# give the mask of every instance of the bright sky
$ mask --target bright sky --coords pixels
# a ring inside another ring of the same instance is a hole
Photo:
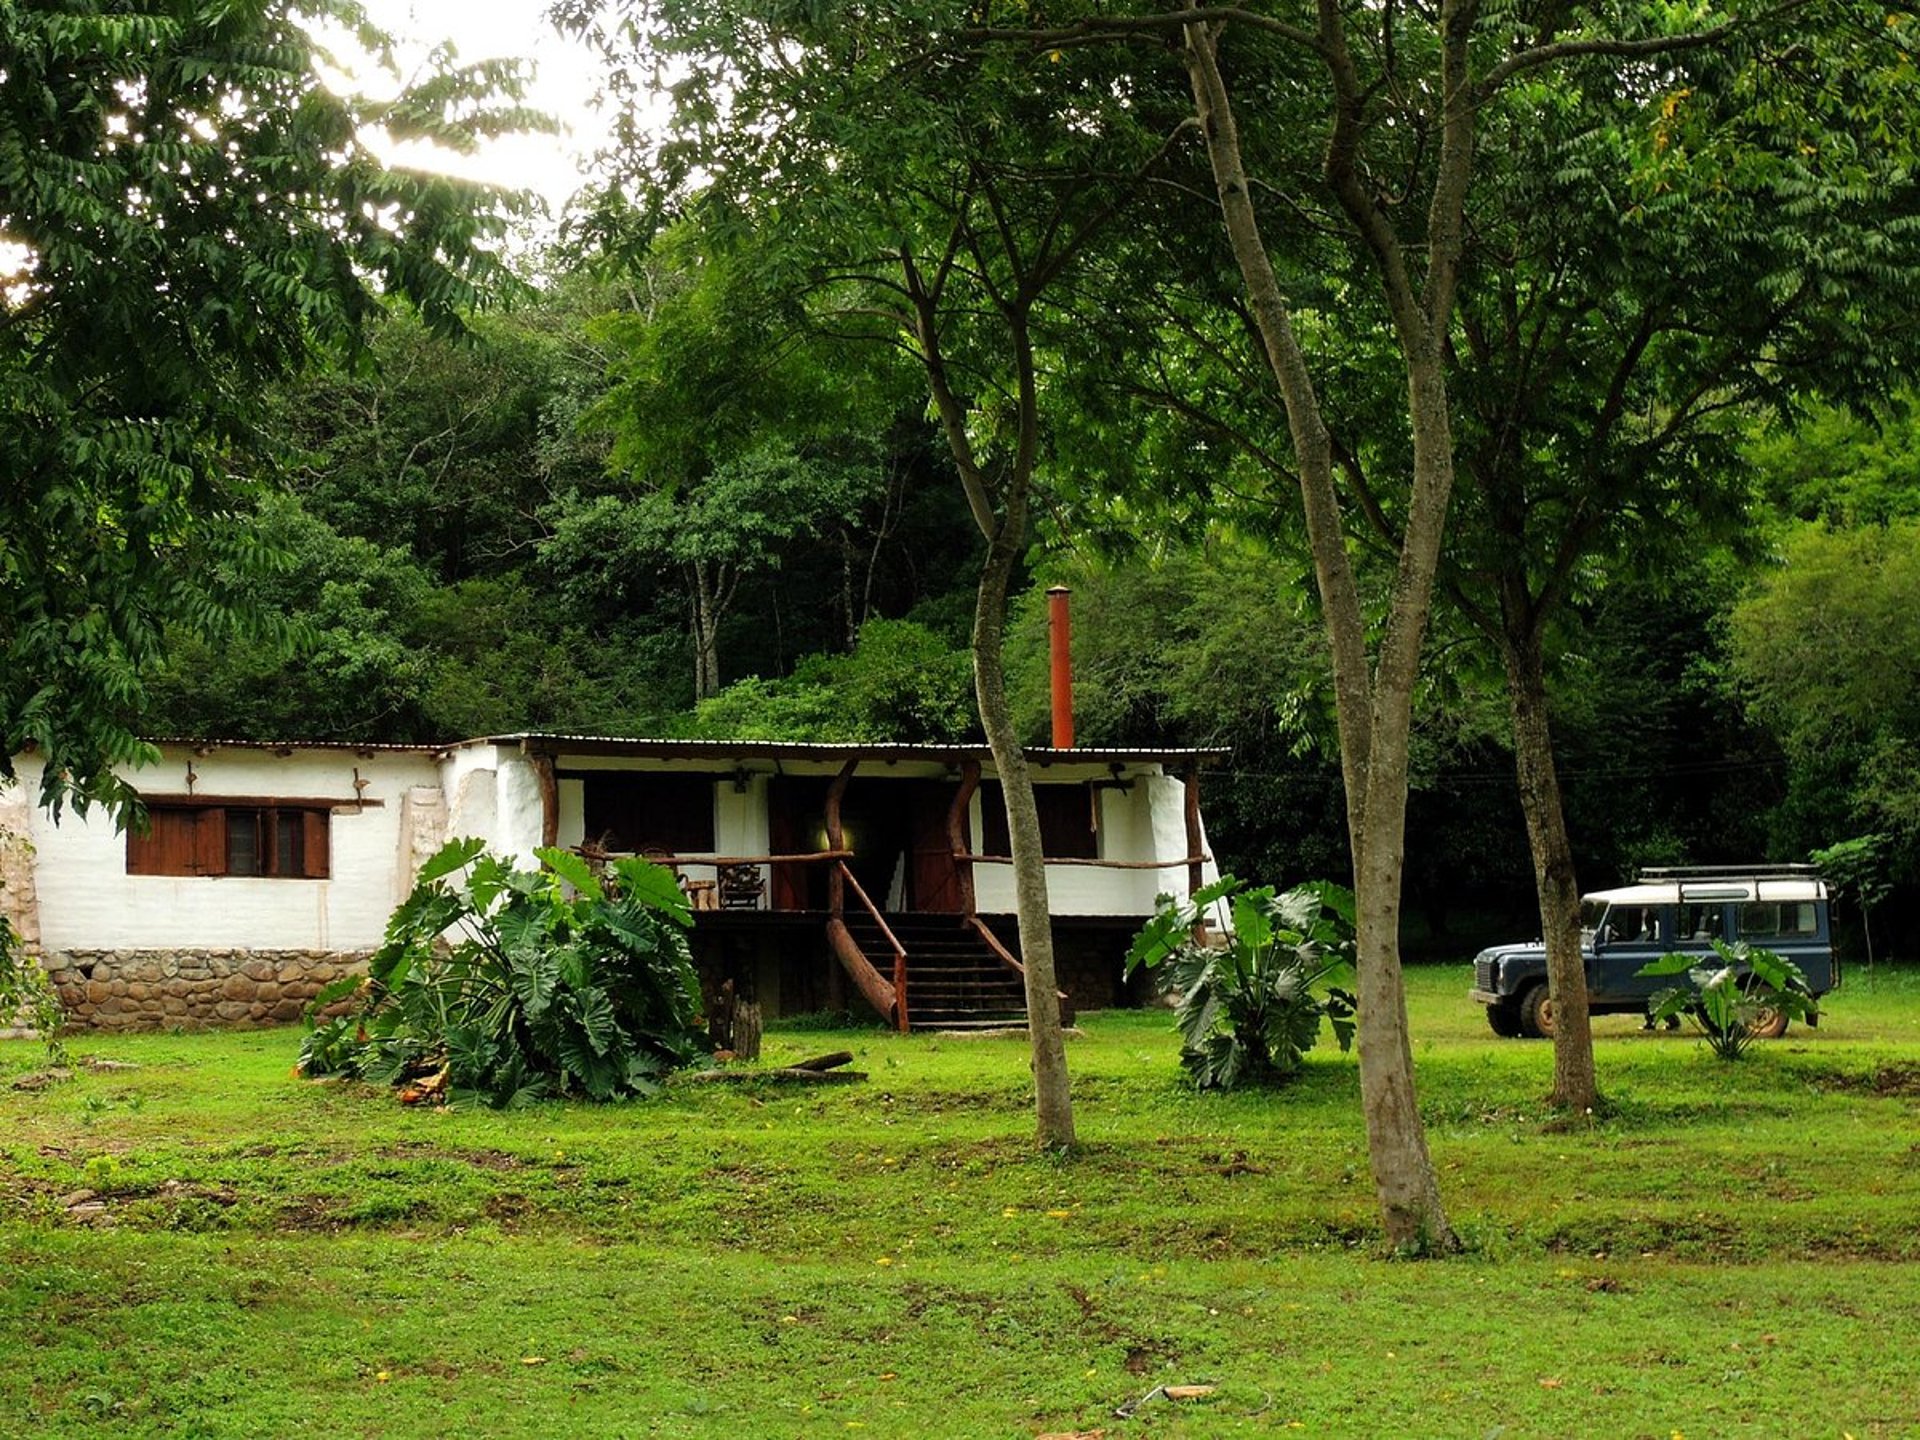
[[[475,157],[412,153],[400,146],[390,157],[396,161],[492,181],[542,194],[555,215],[581,181],[582,158],[593,150],[606,128],[588,104],[599,80],[596,60],[586,49],[555,32],[545,20],[545,0],[363,0],[374,23],[400,41],[396,55],[403,67],[422,64],[434,44],[451,39],[464,63],[505,56],[530,61],[536,71],[526,99],[531,106],[559,118],[563,134],[511,136],[492,143]]]

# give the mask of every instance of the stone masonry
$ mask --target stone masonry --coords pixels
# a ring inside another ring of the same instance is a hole
[[[152,949],[74,950],[46,955],[45,964],[73,1026],[106,1029],[155,1029],[259,1026],[297,1021],[312,998],[334,978],[364,970],[368,952],[234,949]]]

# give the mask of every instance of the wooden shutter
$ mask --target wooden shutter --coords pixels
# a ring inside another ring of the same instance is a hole
[[[228,811],[218,808],[211,808],[201,811],[193,817],[195,824],[193,844],[193,867],[184,873],[213,876],[227,874],[227,843]]]
[[[191,825],[194,813],[148,807],[148,828],[144,834],[130,827],[126,833],[126,867],[129,874],[158,875],[191,873],[187,867],[191,859]]]
[[[330,874],[330,812],[323,810],[302,811],[303,837],[303,875],[307,878],[328,878]]]
[[[218,809],[191,809],[154,806],[149,811],[150,828],[145,835],[127,831],[127,874],[183,876],[224,873],[224,812]]]

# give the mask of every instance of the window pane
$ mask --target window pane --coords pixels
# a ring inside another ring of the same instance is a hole
[[[676,773],[634,774],[609,773],[588,776],[582,788],[586,837],[616,853],[665,852],[671,854],[711,854],[715,847],[716,775]]]
[[[1680,925],[1675,939],[1676,943],[1688,941],[1705,941],[1723,937],[1723,907],[1717,903],[1682,905],[1679,910]]]
[[[228,874],[253,876],[262,874],[260,832],[261,812],[253,809],[227,809],[226,869]]]
[[[283,877],[301,877],[304,873],[304,851],[302,817],[298,811],[277,811],[274,817],[275,854],[274,874]]]
[[[1050,858],[1091,859],[1099,857],[1098,837],[1093,827],[1092,794],[1084,784],[1035,784],[1034,791],[1044,855]],[[1003,789],[998,781],[983,781],[979,787],[982,819],[981,855],[1009,856],[1011,852]]]
[[[1659,923],[1660,909],[1656,906],[1615,906],[1608,919],[1609,938],[1614,943],[1658,944],[1660,940]]]
[[[1799,935],[1813,935],[1816,931],[1815,907],[1812,902],[1796,903],[1765,902],[1740,906],[1739,925],[1742,937],[1765,938]]]

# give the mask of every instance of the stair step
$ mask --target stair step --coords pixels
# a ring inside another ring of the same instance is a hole
[[[910,1028],[917,1030],[982,1030],[1025,1027],[1027,1021],[1023,975],[1008,967],[975,929],[954,917],[919,914],[885,916],[885,929],[869,915],[857,914],[843,919],[850,936],[883,976],[892,976],[895,941],[905,952],[907,1010]]]

